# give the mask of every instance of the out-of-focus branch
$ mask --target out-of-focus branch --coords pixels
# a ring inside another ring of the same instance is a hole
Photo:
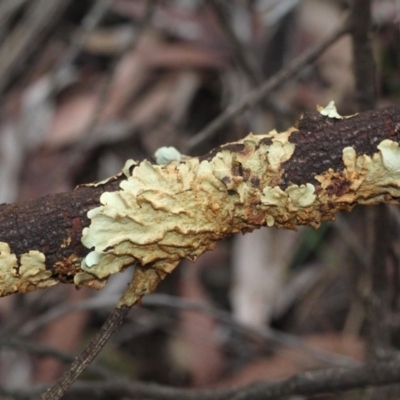
[[[11,81],[24,63],[36,48],[36,44],[41,42],[48,31],[56,22],[68,5],[70,1],[54,2],[49,2],[46,0],[37,0],[31,2],[23,17],[18,25],[8,36],[0,48],[0,94],[4,93]]]
[[[346,18],[341,25],[328,37],[320,43],[295,59],[286,67],[265,81],[258,87],[252,90],[244,96],[241,101],[228,107],[228,108],[193,137],[189,140],[186,146],[186,151],[190,152],[195,149],[198,145],[211,138],[232,119],[247,109],[257,104],[281,85],[298,74],[306,66],[316,61],[321,55],[325,51],[334,43],[347,33],[349,26]]]
[[[353,0],[349,19],[350,31],[352,37],[353,47],[353,64],[356,87],[356,92],[358,103],[358,110],[363,111],[375,108],[376,94],[376,69],[372,51],[371,32],[372,21],[371,10],[371,0]]]
[[[112,397],[128,397],[132,399],[140,399],[145,398],[163,400],[224,400],[228,399],[237,400],[276,400],[290,396],[301,395],[308,396],[333,392],[342,392],[350,390],[366,388],[373,386],[382,386],[398,382],[400,378],[400,361],[388,361],[374,363],[350,369],[346,368],[339,368],[322,370],[303,373],[275,382],[259,382],[240,388],[184,389],[140,382],[131,382],[126,379],[115,379],[102,382],[77,382],[70,388],[69,395],[81,398],[89,397],[95,399],[106,399]],[[0,387],[0,394],[21,398],[30,398],[41,391],[42,387],[14,390],[6,390]]]
[[[128,307],[115,308],[106,321],[98,332],[95,337],[85,349],[82,354],[75,358],[75,359],[69,368],[55,384],[41,396],[43,400],[56,400],[60,399],[82,372],[86,369],[108,341],[111,336],[119,327],[122,323],[126,314],[130,308]]]

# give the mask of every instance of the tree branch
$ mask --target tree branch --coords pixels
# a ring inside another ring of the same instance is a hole
[[[332,220],[337,212],[343,210],[349,211],[357,204],[399,203],[400,195],[400,151],[398,145],[400,138],[400,108],[393,106],[382,110],[364,112],[354,116],[341,119],[324,116],[318,112],[305,113],[296,126],[282,133],[271,132],[265,135],[250,135],[241,141],[224,145],[199,158],[191,158],[184,162],[173,161],[167,165],[153,165],[147,161],[139,163],[129,160],[122,173],[104,182],[79,187],[72,193],[53,195],[31,202],[0,206],[0,294],[22,293],[63,282],[100,288],[106,283],[108,277],[137,261],[142,275],[121,302],[119,306],[133,304],[145,294],[153,291],[158,282],[174,269],[182,258],[194,260],[204,252],[213,248],[218,240],[237,232],[246,232],[264,226],[293,229],[298,225],[310,225],[317,228],[322,221]]]
[[[335,368],[302,373],[274,382],[257,382],[240,388],[236,387],[226,388],[198,389],[175,388],[151,383],[145,383],[137,381],[132,382],[124,378],[118,378],[101,382],[76,382],[69,391],[70,396],[85,398],[105,399],[125,396],[133,399],[184,400],[276,400],[290,396],[324,394],[334,392],[344,392],[350,390],[398,383],[400,376],[400,361],[382,361],[353,368]],[[21,398],[26,398],[41,392],[42,387],[6,391],[4,388],[0,387],[0,394]]]

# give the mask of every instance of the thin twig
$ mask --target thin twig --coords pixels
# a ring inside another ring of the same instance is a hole
[[[359,365],[358,361],[350,357],[322,350],[309,345],[296,335],[289,334],[272,328],[255,328],[242,323],[233,318],[231,314],[222,310],[211,307],[207,307],[198,303],[173,296],[165,294],[152,294],[145,297],[142,301],[142,307],[150,306],[165,307],[183,310],[188,310],[208,315],[220,322],[229,326],[236,331],[262,340],[271,341],[286,347],[299,349],[308,355],[325,363],[333,366],[348,367],[353,367]],[[57,306],[53,308],[33,321],[29,321],[19,332],[19,336],[25,336],[32,333],[54,319],[59,318],[68,313],[83,310],[106,309],[113,306],[118,300],[118,296],[110,296],[103,301],[96,298],[85,300],[80,303]]]
[[[97,0],[92,7],[87,13],[83,19],[79,28],[74,34],[71,46],[70,46],[66,55],[61,62],[56,68],[57,70],[61,70],[68,67],[72,65],[84,46],[88,36],[98,25],[103,19],[105,15],[115,0]]]
[[[143,17],[139,23],[137,28],[131,35],[126,44],[117,57],[114,59],[109,71],[108,77],[101,91],[95,108],[89,121],[84,129],[84,133],[80,141],[75,148],[69,162],[73,168],[78,162],[84,158],[84,153],[93,145],[92,141],[97,128],[99,124],[99,120],[102,113],[107,104],[112,89],[113,79],[118,66],[122,58],[129,50],[132,51],[139,41],[143,32],[144,32],[151,22],[157,2],[157,0],[147,0],[146,7]]]
[[[372,16],[371,13],[371,0],[352,0],[352,5],[349,17],[349,23],[353,46],[353,65],[356,88],[356,94],[358,102],[358,111],[365,111],[375,108],[376,98],[376,71],[372,48],[371,37]]]
[[[44,357],[50,357],[54,358],[63,363],[68,364],[72,363],[74,360],[74,356],[70,354],[52,347],[42,345],[24,340],[16,339],[15,338],[8,340],[0,340],[0,347],[7,348],[15,350],[27,352],[39,358]],[[92,373],[95,374],[104,379],[113,379],[118,376],[117,373],[103,367],[95,365],[93,363],[86,368]]]
[[[189,310],[206,314],[231,327],[237,331],[245,334],[254,336],[277,343],[286,347],[299,349],[313,357],[328,364],[343,367],[352,368],[361,364],[356,360],[347,356],[343,356],[319,349],[310,346],[297,336],[289,334],[270,328],[254,328],[234,319],[230,313],[217,309],[199,304],[195,302],[186,300],[163,294],[158,294],[145,297],[142,302],[142,306],[152,306],[171,307],[179,309]]]
[[[238,38],[232,26],[226,11],[230,4],[231,3],[224,2],[220,0],[208,0],[214,11],[223,29],[231,43],[234,51],[235,57],[240,67],[246,76],[252,87],[257,87],[263,83],[263,75],[260,67],[255,57],[243,43]],[[283,108],[272,99],[265,96],[260,101],[263,107],[268,110],[269,109],[275,113],[281,115],[285,114]]]
[[[30,56],[35,49],[34,43],[42,39],[47,31],[54,25],[69,3],[67,0],[59,2],[59,1],[38,0],[31,3],[26,13],[18,25],[8,36],[0,48],[0,94],[3,94],[8,87],[15,74],[21,67],[28,56]]]
[[[43,400],[57,400],[61,398],[78,377],[87,367],[99,353],[112,335],[119,327],[122,323],[126,315],[131,308],[124,306],[119,308],[115,308],[109,316],[95,337],[85,349],[82,354],[77,357],[69,368],[56,383],[55,385],[41,395]]]
[[[290,64],[285,68],[268,79],[259,87],[252,90],[244,96],[242,100],[236,104],[230,106],[221,114],[187,142],[185,151],[189,153],[200,144],[214,136],[220,129],[232,119],[248,108],[257,104],[266,96],[282,84],[299,73],[301,69],[313,62],[328,48],[345,34],[348,33],[348,21],[346,17],[344,22],[327,38],[319,44],[298,57]]]
[[[312,395],[346,391],[359,388],[364,388],[374,386],[381,386],[394,383],[398,383],[400,378],[400,361],[391,361],[367,364],[367,365],[350,370],[341,368],[324,370],[302,373],[280,381],[271,383],[267,382],[255,383],[243,389],[236,395],[232,397],[232,400],[276,400],[287,396],[300,395],[310,396]]]
[[[4,39],[5,32],[7,31],[8,25],[10,21],[17,12],[23,7],[27,0],[3,0],[0,4],[0,43],[2,43]]]
[[[343,240],[347,247],[351,250],[358,260],[362,265],[365,270],[369,267],[369,261],[368,256],[365,251],[365,249],[360,241],[360,239],[354,231],[352,227],[344,216],[340,214],[338,214],[335,219],[334,227],[338,232],[338,234],[345,240]]]
[[[135,381],[133,382],[123,378],[99,382],[76,382],[69,392],[71,396],[78,398],[104,399],[120,397],[127,397],[131,399],[186,400],[276,400],[290,396],[301,395],[308,396],[336,392],[343,392],[356,389],[394,384],[400,382],[400,360],[393,360],[367,364],[350,370],[345,368],[336,368],[300,373],[288,378],[273,382],[259,382],[239,388],[185,389]],[[32,398],[36,394],[40,392],[41,387],[37,387],[14,390],[8,390],[0,386],[0,395],[8,395],[20,399]]]
[[[248,47],[244,46],[237,36],[233,28],[226,12],[228,6],[233,5],[231,3],[219,0],[207,0],[212,7],[224,31],[231,43],[235,53],[236,59],[252,84],[256,86],[262,82],[263,76],[260,67],[252,53],[250,52]]]

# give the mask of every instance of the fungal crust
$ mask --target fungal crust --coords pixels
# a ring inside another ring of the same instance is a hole
[[[19,261],[16,255],[12,253],[9,245],[4,242],[0,242],[0,296],[18,292],[23,293],[29,292],[41,288],[49,287],[54,285],[58,282],[51,277],[51,271],[46,270],[45,261],[45,255],[37,250],[32,250],[27,253],[21,255]]]
[[[315,177],[317,183],[291,184],[284,188],[279,184],[282,174],[282,163],[290,159],[295,151],[295,146],[289,140],[294,128],[283,133],[271,132],[265,135],[250,135],[237,143],[236,151],[223,147],[209,160],[189,159],[184,162],[173,161],[165,165],[153,165],[146,160],[138,164],[130,160],[123,170],[126,177],[120,184],[120,191],[102,193],[100,200],[101,206],[89,211],[90,226],[83,230],[82,242],[90,251],[81,264],[81,272],[75,276],[75,283],[97,287],[104,284],[109,275],[122,270],[133,263],[144,269],[151,269],[158,276],[164,276],[172,271],[183,258],[194,260],[206,251],[212,249],[218,240],[228,235],[242,231],[250,231],[261,226],[272,226],[296,229],[297,225],[307,224],[317,228],[322,221],[332,219],[338,210],[349,210],[357,203],[374,204],[388,194],[400,199],[400,149],[397,143],[387,140],[382,141],[373,155],[357,154],[353,147],[343,148],[343,168],[336,170],[329,169]],[[137,294],[126,297],[137,299]]]

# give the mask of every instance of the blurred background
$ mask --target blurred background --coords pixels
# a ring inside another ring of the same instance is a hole
[[[217,145],[274,129],[287,130],[303,113],[334,100],[341,115],[358,112],[354,81],[351,37],[347,35],[336,41],[318,60],[298,70],[295,78],[287,79],[272,92],[203,139],[198,133],[230,106],[241,101],[248,92],[286,68],[294,59],[329,37],[342,22],[351,1],[340,0],[166,0],[62,0],[0,0],[0,202],[16,202],[34,199],[52,193],[71,191],[78,184],[103,179],[120,171],[126,159],[153,159],[154,152],[161,146],[174,146],[182,152],[195,156],[205,154]],[[184,261],[155,293],[130,312],[127,320],[99,356],[96,366],[132,379],[181,387],[218,387],[282,378],[298,372],[325,367],[358,365],[362,360],[398,357],[400,319],[399,308],[399,209],[385,206],[367,210],[361,208],[315,230],[305,227],[293,232],[264,229],[228,239],[194,263]],[[100,292],[63,285],[25,295],[16,295],[0,299],[0,386],[6,389],[29,388],[32,384],[52,382],[93,336],[114,307],[132,271],[114,277]],[[400,0],[373,0],[372,5],[373,50],[377,69],[377,108],[400,102]],[[320,399],[361,399],[371,395],[370,391],[355,391],[346,394],[314,397]],[[97,379],[96,371],[88,370],[80,379]]]

